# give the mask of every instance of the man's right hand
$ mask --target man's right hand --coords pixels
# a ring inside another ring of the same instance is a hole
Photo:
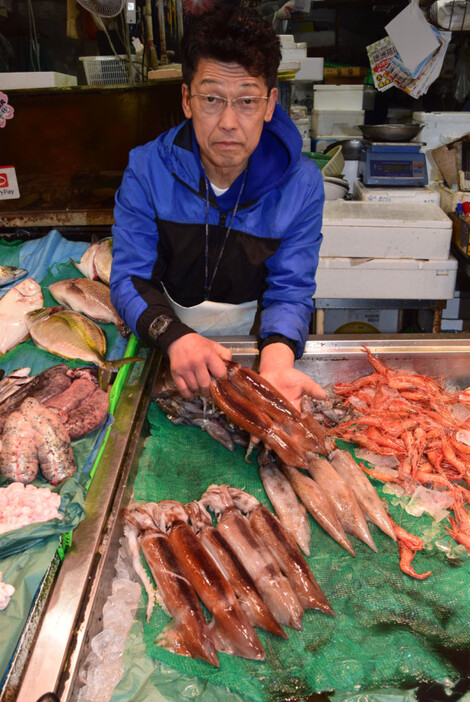
[[[208,396],[211,376],[216,379],[226,378],[227,371],[224,361],[231,359],[231,351],[219,343],[208,339],[196,333],[191,333],[183,336],[171,343],[168,349],[168,353],[172,378],[183,397],[190,399],[195,392],[200,392],[204,395]]]

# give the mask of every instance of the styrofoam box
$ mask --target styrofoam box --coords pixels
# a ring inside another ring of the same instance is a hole
[[[465,320],[459,319],[444,319],[444,317],[441,321],[441,332],[461,332],[463,329],[463,321]]]
[[[436,189],[427,187],[392,187],[388,188],[376,187],[366,187],[362,181],[356,181],[354,184],[354,194],[357,199],[370,202],[391,202],[414,203],[431,203],[440,204],[440,194]]]
[[[337,200],[325,202],[323,217],[321,256],[328,257],[334,256],[363,258],[418,259],[448,259],[452,234],[452,222],[436,203],[412,203],[405,205],[398,203]]]
[[[339,135],[341,139],[346,136],[363,136],[358,126],[364,123],[364,118],[365,110],[359,110],[350,111],[342,110],[312,110],[312,133],[317,138],[324,138],[333,135]]]
[[[467,112],[413,112],[413,121],[424,125],[422,129],[414,140],[426,143],[421,149],[426,155],[428,178],[429,182],[442,180],[442,175],[431,153],[431,150],[450,142],[462,136],[470,131],[470,114]]]
[[[295,74],[294,82],[306,82],[319,81],[323,80],[323,75],[324,61],[323,57],[308,57],[306,56],[300,59],[300,70]]]
[[[296,44],[292,47],[282,47],[282,60],[286,61],[293,60],[300,61],[307,56],[307,46],[305,42]]]
[[[375,95],[375,91],[371,86],[359,85],[349,85],[345,84],[335,85],[326,84],[324,85],[313,85],[313,108],[317,110],[361,110],[365,108],[364,101],[370,92]]]
[[[32,71],[30,72],[22,72],[0,73],[0,90],[27,89],[77,86],[77,76],[50,71]]]
[[[381,333],[398,333],[399,309],[349,309],[325,309],[324,314],[324,334],[333,334],[343,325],[352,322],[365,322],[372,325]]]
[[[383,299],[440,300],[453,298],[458,264],[454,256],[450,256],[448,260],[382,259],[372,259],[360,261],[354,258],[336,258],[320,257],[316,275],[317,288],[315,298]]]

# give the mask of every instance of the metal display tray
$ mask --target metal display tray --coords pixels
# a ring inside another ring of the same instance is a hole
[[[135,476],[146,437],[144,410],[146,410],[154,383],[158,381],[161,358],[156,355],[152,359],[151,371],[147,373],[147,384],[143,391],[147,404],[141,402],[139,412],[129,412],[125,406],[116,418],[117,429],[108,442],[104,461],[107,468],[120,461],[120,482],[115,491],[112,506],[100,539],[94,538],[87,551],[83,538],[78,542],[79,529],[77,529],[76,558],[69,558],[64,562],[28,667],[16,698],[17,702],[35,702],[44,692],[55,691],[63,702],[69,702],[75,698],[78,673],[90,650],[90,641],[101,629],[102,608],[111,591],[116,559],[123,531],[122,510],[131,501]],[[464,388],[470,385],[470,335],[396,335],[385,337],[377,335],[353,336],[318,336],[308,341],[302,358],[295,365],[324,386],[339,381],[347,381],[372,372],[363,344],[393,368],[404,368],[445,380],[450,386]],[[255,339],[250,337],[223,337],[217,339],[231,349],[233,359],[251,367],[256,367],[258,353]],[[74,583],[74,569],[81,559],[91,559],[91,549],[95,549],[94,567],[90,569],[88,583]],[[68,609],[76,611],[76,617],[66,616]],[[99,503],[98,494],[94,502]]]

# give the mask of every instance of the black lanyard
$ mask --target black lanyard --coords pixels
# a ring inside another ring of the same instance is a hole
[[[231,214],[230,223],[226,231],[211,278],[209,283],[209,268],[208,264],[209,254],[209,183],[207,177],[205,177],[206,189],[206,212],[205,235],[205,269],[204,292],[204,300],[207,301],[209,297],[212,287],[228,238],[232,225],[246,181],[247,171],[245,170],[243,179],[240,190],[238,194],[236,202]]]

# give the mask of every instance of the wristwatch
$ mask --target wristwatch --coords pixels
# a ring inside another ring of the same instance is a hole
[[[148,329],[148,333],[151,338],[156,342],[161,335],[167,330],[170,325],[174,320],[166,315],[159,315],[153,320]]]

